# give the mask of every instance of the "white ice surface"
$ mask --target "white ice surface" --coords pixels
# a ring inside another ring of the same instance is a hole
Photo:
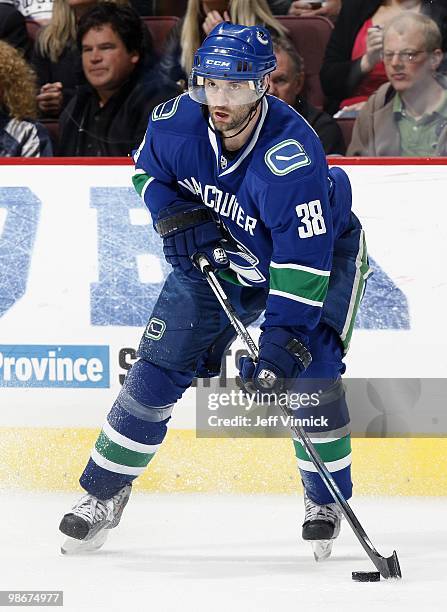
[[[447,610],[447,559],[446,498],[357,498],[352,505],[379,552],[388,557],[396,547],[404,576],[402,580],[376,583],[356,583],[351,580],[351,571],[374,569],[345,522],[330,560],[320,564],[314,562],[309,544],[299,538],[303,504],[299,496],[157,495],[133,494],[119,527],[112,532],[103,550],[86,556],[70,557],[60,555],[59,548],[62,538],[57,529],[60,519],[76,499],[76,495],[0,491],[1,540],[0,590],[64,590],[64,610],[134,610],[190,612],[335,611],[423,610],[427,612]]]

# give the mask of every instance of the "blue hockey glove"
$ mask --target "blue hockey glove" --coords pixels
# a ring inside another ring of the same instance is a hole
[[[203,280],[203,275],[194,264],[193,258],[200,254],[205,256],[213,269],[226,269],[229,265],[229,261],[221,241],[224,237],[211,211],[201,204],[185,203],[171,206],[159,212],[156,228],[163,240],[163,251],[166,259],[173,267],[179,269],[193,280]]]
[[[297,377],[306,370],[312,360],[311,354],[303,342],[300,334],[294,334],[292,329],[277,327],[268,327],[261,333],[259,345],[259,359],[257,363],[249,357],[241,357],[239,364],[240,375],[246,389],[251,393],[258,391],[262,392],[277,393],[286,391]]]

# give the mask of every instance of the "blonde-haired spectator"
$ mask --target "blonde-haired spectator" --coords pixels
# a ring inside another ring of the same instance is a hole
[[[47,131],[35,121],[37,115],[36,94],[36,77],[34,73],[18,51],[4,41],[0,41],[0,157],[28,157],[51,156],[52,152],[51,142]]]
[[[248,26],[255,25],[262,25],[268,28],[273,35],[280,36],[285,36],[285,30],[272,13],[266,0],[195,0],[188,0],[185,16],[171,31],[159,68],[163,78],[176,82],[181,86],[186,89],[189,74],[192,68],[194,54],[210,31],[219,23],[226,21]]]
[[[347,155],[359,156],[447,156],[447,78],[437,72],[443,57],[441,47],[442,41],[440,31],[435,22],[424,15],[409,12],[394,19],[384,28],[383,56],[388,82],[380,87],[368,100],[359,115],[354,126],[353,136]]]

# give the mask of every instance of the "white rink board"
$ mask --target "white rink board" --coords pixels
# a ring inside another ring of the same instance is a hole
[[[153,234],[149,216],[133,193],[125,197],[135,199],[135,205],[125,213],[129,234],[115,229],[124,219],[121,211],[114,216],[107,211],[108,189],[111,209],[116,201],[117,188],[130,189],[132,166],[43,166],[2,166],[0,174],[0,275],[3,295],[14,288],[21,277],[20,265],[14,273],[14,259],[23,257],[21,236],[16,236],[10,260],[4,253],[9,214],[13,208],[8,197],[17,197],[18,189],[26,187],[34,200],[34,240],[29,249],[29,269],[22,279],[24,294],[0,313],[0,344],[20,347],[34,345],[50,347],[79,346],[81,354],[85,347],[105,347],[109,355],[109,386],[98,387],[65,387],[4,386],[4,363],[0,364],[0,426],[98,427],[120,388],[119,376],[125,373],[118,361],[120,350],[127,346],[136,349],[144,326],[107,324],[107,307],[97,317],[106,316],[104,324],[92,324],[92,302],[91,285],[100,281],[102,257],[109,246],[104,236],[108,235],[125,260],[137,270],[140,284],[147,286],[162,280],[166,267],[156,253],[135,252],[132,231],[139,228],[149,236]],[[365,227],[369,252],[396,288],[404,294],[408,306],[409,328],[355,330],[347,361],[349,377],[443,377],[447,376],[447,362],[445,358],[446,334],[443,314],[447,309],[447,283],[445,279],[445,266],[447,235],[447,211],[444,200],[447,189],[446,166],[344,166],[353,182],[354,209]],[[189,390],[175,412],[171,428],[194,428],[194,390]],[[102,203],[92,207],[92,189],[101,188]],[[106,214],[102,238],[98,233],[99,214]],[[134,309],[146,319],[151,312],[137,305]],[[25,225],[23,243],[29,238],[29,226]],[[127,279],[124,266],[115,272]],[[22,375],[26,378],[26,368],[23,363]],[[235,372],[230,363],[229,372]]]

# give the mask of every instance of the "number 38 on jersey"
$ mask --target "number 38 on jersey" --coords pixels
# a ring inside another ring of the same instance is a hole
[[[326,233],[326,228],[320,200],[314,200],[307,203],[300,204],[296,206],[296,213],[301,222],[298,228],[298,234],[300,238],[308,238]]]

